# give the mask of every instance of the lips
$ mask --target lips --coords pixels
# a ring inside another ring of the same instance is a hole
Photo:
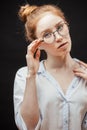
[[[59,45],[58,49],[61,48],[67,44],[67,42],[64,43],[60,44],[62,45]]]

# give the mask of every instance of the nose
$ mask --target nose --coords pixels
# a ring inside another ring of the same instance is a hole
[[[55,35],[55,41],[58,42],[62,41],[63,37],[56,31],[54,35]]]

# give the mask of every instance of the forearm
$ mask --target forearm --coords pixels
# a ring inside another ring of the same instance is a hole
[[[35,75],[33,76],[28,76],[26,79],[26,86],[24,96],[23,101],[21,105],[21,114],[27,126],[27,128],[30,127],[28,128],[32,128],[31,129],[35,127],[38,122],[39,118],[39,110],[37,96],[36,84],[35,79],[36,76]]]

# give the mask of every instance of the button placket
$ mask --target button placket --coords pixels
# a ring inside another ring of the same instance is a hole
[[[63,129],[65,130],[69,130],[69,104],[67,100],[65,101],[64,101],[63,114]]]

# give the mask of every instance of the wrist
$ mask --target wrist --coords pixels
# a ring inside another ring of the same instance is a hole
[[[36,76],[36,74],[32,73],[28,73],[26,79],[35,78]]]

